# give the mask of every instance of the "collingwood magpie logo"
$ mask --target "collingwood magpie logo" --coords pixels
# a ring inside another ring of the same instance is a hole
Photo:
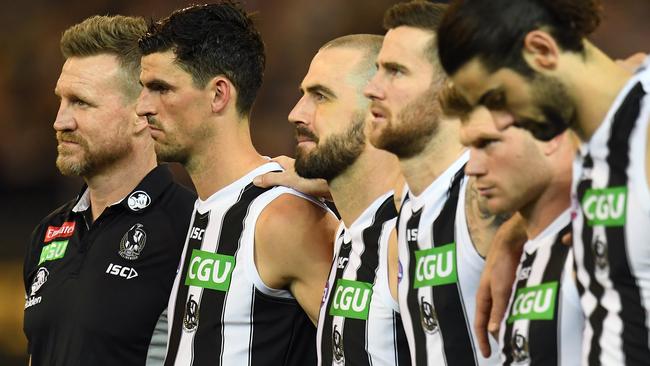
[[[524,363],[529,361],[529,349],[528,342],[525,336],[521,335],[516,329],[511,341],[512,352],[513,362],[516,363]]]
[[[420,297],[420,310],[421,324],[425,332],[429,334],[434,334],[439,331],[439,326],[436,313],[434,308],[431,304],[424,300],[424,297]]]
[[[607,243],[598,236],[596,236],[594,241],[592,245],[592,249],[594,254],[595,259],[595,263],[599,270],[605,270],[608,266],[608,254]]]
[[[144,226],[139,223],[134,225],[125,233],[120,242],[120,246],[119,255],[123,258],[129,260],[134,260],[138,258],[145,246],[147,237],[146,233],[143,228]]]
[[[344,360],[344,351],[342,335],[338,330],[336,324],[333,329],[332,338],[332,346],[334,361],[339,364],[342,364]]]
[[[193,300],[193,295],[190,295],[185,308],[185,313],[183,321],[183,329],[187,332],[191,332],[195,331],[198,325],[199,318],[198,307],[199,307],[197,302]]]
[[[35,296],[39,290],[46,282],[49,276],[49,272],[46,268],[42,267],[38,269],[38,270],[33,279],[30,289],[30,295],[26,298],[26,302],[24,308],[26,309],[32,306],[39,304],[42,300],[42,296]]]
[[[151,198],[146,192],[142,191],[135,191],[129,195],[128,200],[127,198],[127,203],[130,209],[134,211],[138,211],[147,207],[151,202]]]

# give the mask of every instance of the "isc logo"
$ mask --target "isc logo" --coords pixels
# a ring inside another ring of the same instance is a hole
[[[339,279],[336,284],[336,288],[334,292],[334,297],[330,309],[330,315],[366,320],[368,316],[370,302],[373,292],[371,284],[363,282]]]
[[[193,227],[191,231],[190,238],[190,239],[203,240],[203,236],[205,232],[205,229],[202,229],[197,227]]]
[[[553,319],[554,315],[555,302],[558,282],[550,282],[541,285],[528,287],[518,290],[515,296],[510,317],[508,319],[509,324],[518,319],[541,319],[548,320]]]
[[[231,273],[235,265],[235,257],[224,255],[193,249],[192,255],[187,272],[185,284],[222,291],[227,291],[230,284]]]
[[[588,225],[621,226],[625,224],[626,214],[627,188],[623,186],[603,189],[591,189],[586,192],[583,198],[582,203],[583,210],[586,217]]]
[[[414,276],[414,288],[419,288],[429,286],[437,286],[446,284],[455,283],[457,279],[456,264],[456,250],[455,243],[451,243],[443,246],[424,250],[416,251],[416,266]]]
[[[134,268],[117,265],[110,263],[106,271],[107,274],[109,274],[121,277],[128,279],[131,279],[137,277],[138,275],[137,271]]]

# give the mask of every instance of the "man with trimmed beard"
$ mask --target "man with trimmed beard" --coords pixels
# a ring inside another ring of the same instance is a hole
[[[320,365],[350,364],[355,365],[410,365],[410,358],[395,297],[397,270],[396,248],[393,234],[397,214],[394,190],[400,190],[403,183],[397,159],[392,155],[369,144],[364,131],[368,120],[368,101],[363,95],[363,88],[375,71],[374,62],[381,46],[382,37],[375,35],[350,35],[333,40],[322,46],[314,58],[300,88],[303,94],[289,115],[289,121],[295,125],[297,140],[295,170],[302,178],[326,180],[331,194],[342,219],[335,237],[335,256],[321,306],[318,326],[317,343]]]
[[[60,44],[65,61],[55,89],[60,105],[54,124],[58,145],[57,168],[65,175],[82,177],[86,184],[78,196],[47,216],[34,231],[25,257],[24,276],[26,295],[24,330],[28,340],[31,365],[144,365],[155,326],[166,306],[181,252],[195,196],[188,190],[173,182],[167,167],[157,165],[153,142],[145,120],[135,114],[135,103],[140,90],[137,80],[140,68],[140,54],[137,49],[138,39],[146,32],[146,24],[143,18],[94,16],[66,30]],[[156,351],[158,356],[164,352],[164,343]]]
[[[548,140],[570,127],[583,142],[574,165],[572,194],[574,214],[572,237],[581,301],[587,320],[583,340],[583,365],[644,365],[650,358],[650,254],[648,242],[650,235],[650,147],[648,143],[650,114],[650,59],[634,73],[626,69],[606,55],[587,39],[600,23],[602,3],[598,0],[517,1],[499,0],[492,1],[467,0],[453,2],[440,27],[439,45],[441,63],[471,106],[481,105],[496,111],[508,111],[512,118],[494,121],[500,130],[512,125],[528,129],[539,139]],[[502,309],[492,309],[490,329],[496,329]],[[491,281],[499,287],[499,277]],[[488,298],[486,309],[493,303]]]
[[[370,109],[373,116],[368,127],[369,139],[374,146],[397,155],[409,191],[403,200],[397,225],[400,272],[400,278],[398,295],[401,313],[413,363],[419,365],[496,365],[498,357],[485,358],[476,352],[476,337],[472,330],[476,289],[492,237],[501,220],[486,212],[463,170],[470,156],[459,141],[459,120],[443,118],[437,96],[445,82],[445,76],[438,63],[435,43],[436,29],[447,6],[423,1],[415,1],[396,5],[388,10],[383,22],[388,31],[377,59],[378,71],[364,91],[366,96],[372,100]]]

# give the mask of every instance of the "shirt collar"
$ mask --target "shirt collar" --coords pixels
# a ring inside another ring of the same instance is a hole
[[[126,210],[134,212],[144,212],[151,204],[157,200],[169,185],[173,183],[172,175],[166,165],[159,165],[148,173],[136,187],[131,192],[121,199],[111,205],[112,206],[120,205]],[[79,196],[76,204],[71,211],[76,212],[82,212],[86,210],[90,207],[90,201],[89,192],[85,184]]]

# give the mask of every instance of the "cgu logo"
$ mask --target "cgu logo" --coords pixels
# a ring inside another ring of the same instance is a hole
[[[203,236],[205,232],[205,229],[202,229],[197,227],[193,227],[191,232],[190,239],[203,240]]]
[[[627,186],[600,189],[589,189],[585,194],[582,200],[582,207],[589,226],[599,225],[608,226],[624,226],[626,219]]]
[[[185,284],[188,285],[217,290],[226,292],[229,288],[231,275],[235,265],[235,258],[232,256],[223,255],[194,249],[189,264]]]
[[[539,320],[550,320],[554,318],[555,302],[556,302],[558,282],[549,282],[540,285],[519,289],[514,298],[512,305],[511,315],[508,319],[508,324],[520,319]]]
[[[336,288],[334,292],[334,297],[330,309],[330,315],[337,316],[342,316],[348,318],[367,320],[369,311],[370,303],[373,291],[372,284],[363,282],[341,279],[336,282]]]
[[[456,247],[454,242],[446,245],[439,247],[424,250],[416,251],[415,255],[416,259],[416,266],[414,276],[414,288],[443,285],[457,282],[456,259]]]

